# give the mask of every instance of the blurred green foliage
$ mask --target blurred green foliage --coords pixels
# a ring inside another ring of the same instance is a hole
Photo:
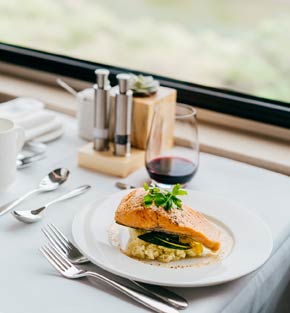
[[[289,57],[290,43],[290,1],[275,0],[237,1],[222,0],[218,1],[210,0],[199,1],[187,0],[117,0],[10,0],[0,2],[0,41],[95,61],[168,76],[201,84],[225,88],[290,102],[290,61]]]

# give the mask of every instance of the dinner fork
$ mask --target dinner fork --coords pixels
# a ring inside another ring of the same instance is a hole
[[[115,281],[110,279],[109,278],[98,273],[84,270],[74,265],[56,249],[56,248],[49,244],[39,249],[45,257],[54,268],[61,274],[65,277],[71,279],[76,279],[84,277],[93,277],[107,284],[125,294],[131,298],[147,307],[156,312],[161,313],[179,313],[176,309],[156,299],[150,297],[146,294]]]
[[[68,240],[66,236],[54,225],[51,223],[41,229],[44,234],[53,246],[61,253],[66,257],[74,264],[81,264],[90,262],[88,258],[86,258],[72,242]],[[134,284],[142,289],[167,303],[176,308],[180,309],[184,309],[188,307],[188,303],[185,299],[173,292],[163,287],[148,284],[130,280]]]

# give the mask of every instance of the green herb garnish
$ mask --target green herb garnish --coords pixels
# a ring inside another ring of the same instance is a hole
[[[181,209],[182,205],[182,200],[177,197],[178,196],[187,195],[187,193],[183,188],[182,190],[180,184],[176,184],[173,188],[172,191],[162,191],[152,183],[149,187],[147,183],[144,183],[144,187],[145,191],[149,191],[148,192],[143,199],[143,203],[145,207],[149,207],[150,206],[154,203],[155,205],[159,207],[163,207],[166,211],[168,211],[173,208]]]

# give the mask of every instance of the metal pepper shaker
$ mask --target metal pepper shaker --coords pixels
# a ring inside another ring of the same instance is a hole
[[[117,156],[129,156],[131,152],[131,143],[130,139],[131,131],[132,107],[132,103],[133,95],[132,91],[129,89],[130,75],[125,73],[123,74],[118,74],[117,77],[119,89],[115,96],[115,120],[114,143],[114,154]]]
[[[97,151],[104,151],[109,149],[108,126],[109,128],[109,98],[111,86],[109,80],[108,81],[109,71],[106,69],[98,69],[95,71],[96,77],[96,83],[94,86],[95,97],[94,100],[94,128],[93,137],[94,149]]]

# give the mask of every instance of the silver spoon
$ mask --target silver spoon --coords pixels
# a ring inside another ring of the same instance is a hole
[[[129,185],[125,183],[121,182],[117,181],[119,182],[115,182],[117,183],[115,184],[117,188],[124,190],[129,189],[134,189],[137,187]]]
[[[52,191],[56,189],[62,184],[66,181],[70,173],[68,169],[64,168],[58,168],[49,173],[49,174],[42,179],[38,187],[38,188],[32,190],[28,192],[24,195],[11,203],[9,203],[1,207],[0,208],[0,216],[1,216],[8,212],[24,200],[34,194],[40,192],[47,192]]]
[[[27,223],[33,223],[37,222],[42,219],[45,210],[51,205],[64,200],[75,197],[83,193],[91,188],[91,186],[87,185],[83,185],[53,200],[49,202],[43,206],[37,209],[32,210],[18,211],[15,210],[10,213],[17,219],[22,222]]]
[[[56,82],[63,88],[68,92],[75,97],[76,97],[78,93],[77,92],[77,91],[70,86],[64,81],[62,79],[58,78],[57,80],[56,78]]]
[[[17,160],[22,161],[22,160],[28,158],[26,157],[31,157],[40,155],[44,155],[46,151],[46,145],[40,142],[34,141],[30,141],[26,142],[22,150],[17,156]]]
[[[21,159],[17,159],[16,162],[16,166],[17,170],[22,169],[28,167],[37,161],[41,160],[45,158],[45,155],[43,154],[36,154],[32,156],[27,156]]]
[[[32,140],[33,141],[30,141],[26,142],[21,152],[17,155],[16,166],[17,169],[21,169],[25,168],[29,166],[35,162],[44,158],[45,158],[46,146],[46,145],[40,142]]]

